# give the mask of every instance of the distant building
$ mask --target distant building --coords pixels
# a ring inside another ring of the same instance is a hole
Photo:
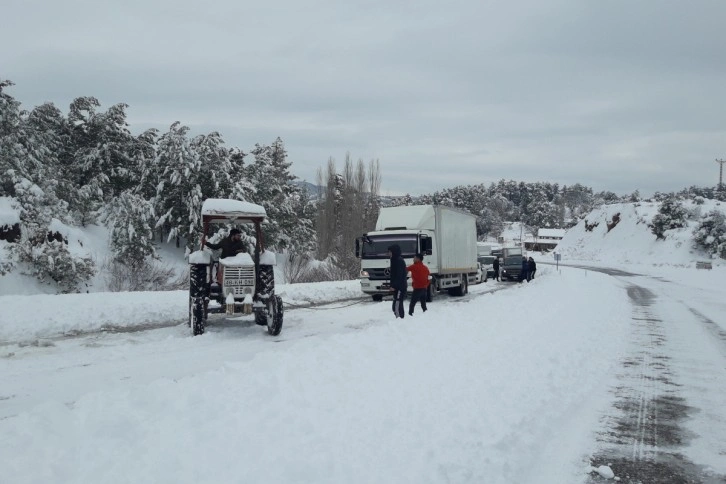
[[[540,228],[534,238],[530,237],[525,238],[524,244],[526,250],[541,251],[548,251],[553,250],[564,236],[567,230],[563,229],[560,229]]]

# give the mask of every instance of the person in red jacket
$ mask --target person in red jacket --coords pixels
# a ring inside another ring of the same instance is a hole
[[[409,306],[409,315],[412,317],[417,300],[421,302],[421,307],[424,312],[427,310],[426,301],[429,283],[429,277],[430,271],[424,263],[422,254],[418,253],[414,257],[414,263],[406,268],[410,273],[411,271],[413,291]]]

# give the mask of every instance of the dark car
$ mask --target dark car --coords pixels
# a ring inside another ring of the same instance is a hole
[[[501,280],[519,280],[522,266],[522,255],[519,254],[506,257],[500,267],[501,275]]]

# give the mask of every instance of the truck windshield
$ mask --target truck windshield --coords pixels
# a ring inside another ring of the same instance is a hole
[[[362,246],[362,258],[388,258],[387,251],[389,246],[396,244],[400,246],[403,258],[411,258],[417,251],[417,235],[384,235],[363,237]]]

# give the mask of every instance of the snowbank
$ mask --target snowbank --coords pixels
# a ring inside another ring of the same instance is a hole
[[[105,330],[118,330],[179,324],[186,322],[188,315],[188,291],[183,291],[157,292],[95,293],[57,295],[43,294],[28,296],[0,296],[0,342],[25,342],[71,334]],[[358,280],[307,284],[278,284],[275,291],[282,297],[286,307],[301,306],[362,296]]]

